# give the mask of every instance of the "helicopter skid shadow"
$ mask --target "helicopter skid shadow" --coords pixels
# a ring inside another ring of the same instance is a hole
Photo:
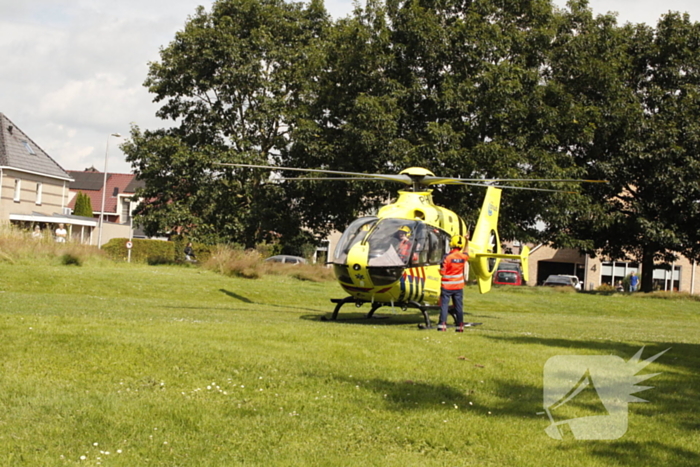
[[[366,313],[347,313],[334,320],[329,318],[330,314],[318,315],[303,315],[300,319],[315,321],[321,321],[327,323],[332,323],[336,322],[340,324],[346,323],[349,324],[372,325],[394,326],[410,324],[424,323],[421,315],[378,315],[376,314],[369,318],[366,315]]]

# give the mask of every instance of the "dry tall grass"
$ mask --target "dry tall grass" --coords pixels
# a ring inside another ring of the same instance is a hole
[[[228,276],[249,278],[253,279],[261,277],[264,273],[262,260],[262,256],[256,250],[248,250],[236,249],[225,246],[217,246],[211,256],[202,266],[206,269]]]
[[[202,266],[206,269],[228,276],[250,278],[255,279],[266,275],[286,275],[304,281],[322,282],[334,280],[334,276],[332,270],[323,266],[306,264],[298,265],[264,262],[262,256],[258,251],[237,249],[226,246],[218,246],[210,258]]]
[[[275,275],[287,275],[303,281],[321,282],[334,281],[335,277],[332,269],[321,265],[307,264],[294,264],[272,263],[264,263],[264,269],[266,274]]]
[[[109,261],[101,250],[94,246],[70,242],[64,243],[56,243],[50,236],[46,235],[40,238],[32,238],[29,232],[24,231],[10,225],[0,225],[0,262],[12,264],[27,264],[32,263],[81,265],[87,263],[96,263]]]
[[[53,264],[74,265],[106,263],[113,264],[104,251],[92,246],[70,242],[57,244],[49,234],[39,239],[32,238],[30,233],[8,225],[0,225],[0,262],[12,264]],[[303,281],[323,282],[335,279],[332,270],[320,265],[295,265],[264,262],[262,254],[255,250],[245,250],[221,245],[216,247],[209,259],[200,265],[204,268],[228,276],[255,279],[267,274],[274,275],[287,275]]]

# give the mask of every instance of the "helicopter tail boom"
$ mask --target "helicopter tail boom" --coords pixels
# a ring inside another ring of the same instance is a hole
[[[523,278],[527,281],[529,248],[524,246],[520,255],[506,254],[501,253],[500,244],[497,228],[501,196],[501,189],[489,186],[483,203],[480,216],[474,230],[469,244],[470,262],[470,279],[477,279],[481,293],[486,293],[491,289],[492,277],[496,270],[501,259],[512,259],[521,261]]]

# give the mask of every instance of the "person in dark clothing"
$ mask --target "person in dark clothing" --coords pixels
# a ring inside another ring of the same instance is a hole
[[[192,244],[192,242],[188,242],[184,250],[185,257],[186,261],[194,262],[196,261],[196,257]]]

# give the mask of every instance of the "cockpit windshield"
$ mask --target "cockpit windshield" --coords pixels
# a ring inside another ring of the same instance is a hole
[[[348,227],[343,234],[334,252],[334,264],[345,264],[347,261],[347,255],[351,248],[357,243],[363,240],[372,228],[377,222],[377,217],[365,217],[354,220]]]
[[[448,252],[449,235],[441,230],[426,224],[420,220],[410,220],[394,218],[379,219],[375,217],[366,217],[355,220],[344,232],[334,252],[334,265],[347,265],[348,254],[354,245],[362,241],[367,243],[369,247],[369,254],[367,260],[367,267],[386,268],[401,267],[434,264],[440,264],[444,255]]]

